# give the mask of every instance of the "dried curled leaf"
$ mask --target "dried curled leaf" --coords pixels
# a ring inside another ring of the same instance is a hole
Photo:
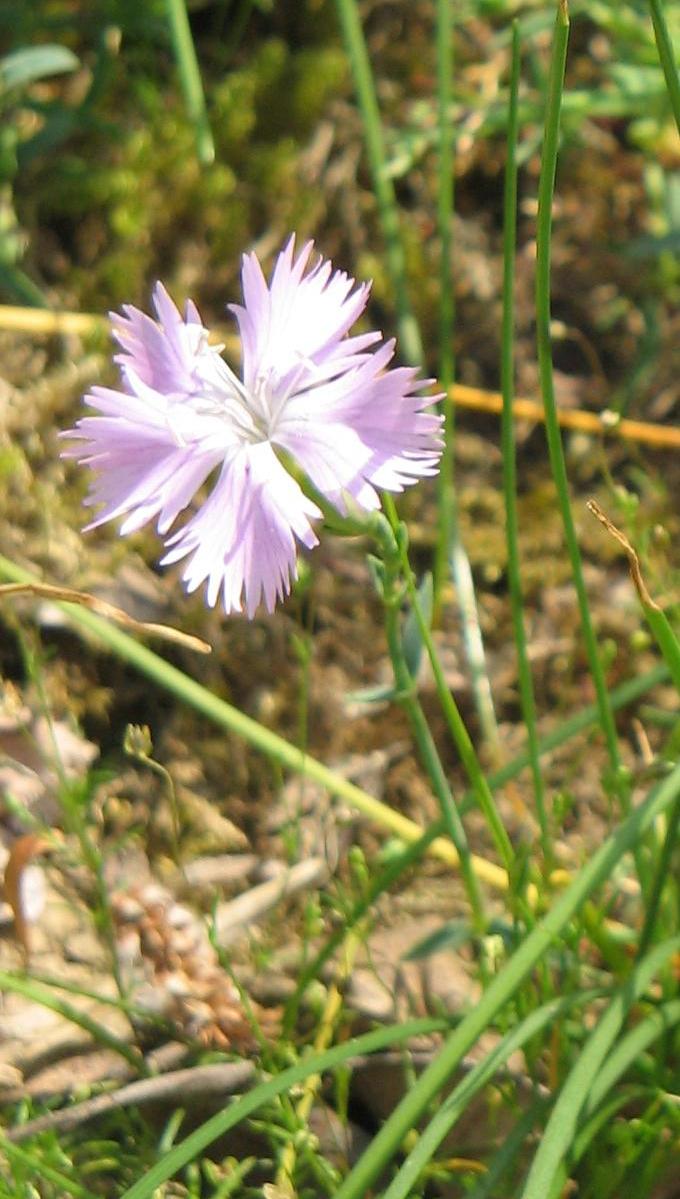
[[[211,653],[211,646],[201,639],[170,626],[158,623],[138,621],[119,608],[86,592],[50,584],[25,583],[0,584],[0,596],[28,595],[37,598],[76,604],[87,608],[106,619],[111,620],[129,629],[162,638],[201,653]]]
[[[18,838],[11,848],[5,869],[3,880],[4,898],[12,909],[16,936],[27,958],[30,952],[30,925],[38,919],[44,905],[44,884],[41,870],[37,871],[33,863],[35,858],[54,848],[54,843],[39,833],[30,833]]]

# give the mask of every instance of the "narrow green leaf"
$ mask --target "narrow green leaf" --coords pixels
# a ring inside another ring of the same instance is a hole
[[[166,0],[166,7],[173,46],[188,116],[194,127],[198,160],[204,166],[212,165],[215,158],[215,148],[209,121],[199,66],[186,7],[184,0]]]
[[[574,1007],[591,1001],[598,993],[590,991],[580,993],[563,1000],[555,999],[537,1009],[506,1034],[488,1055],[473,1068],[441,1104],[384,1194],[383,1199],[407,1199],[421,1174],[441,1142],[466,1109],[473,1098],[494,1076],[504,1066],[511,1054],[544,1029],[547,1024]]]
[[[127,1061],[136,1072],[144,1073],[146,1068],[143,1058],[138,1050],[114,1034],[105,1026],[68,1002],[59,998],[46,988],[40,985],[28,977],[22,978],[0,970],[0,990],[18,994],[39,1005],[57,1013],[92,1036],[94,1041],[107,1047]]]
[[[578,604],[582,631],[589,667],[596,693],[600,724],[606,740],[612,771],[618,777],[621,766],[616,729],[592,621],[575,524],[571,508],[569,485],[555,398],[552,358],[551,323],[551,248],[552,216],[560,127],[560,116],[569,31],[567,0],[559,0],[556,19],[546,108],[539,188],[536,243],[536,328],[540,383],[545,415],[545,427],[550,460]]]
[[[57,44],[46,45],[23,48],[7,55],[0,60],[0,95],[13,89],[26,86],[40,79],[61,73],[74,71],[81,64],[75,54],[65,47]]]
[[[521,1199],[543,1199],[551,1193],[555,1177],[574,1139],[578,1122],[591,1089],[600,1099],[605,1093],[597,1076],[604,1069],[606,1087],[612,1085],[617,1073],[607,1072],[605,1063],[618,1037],[624,1021],[633,1003],[644,993],[657,972],[680,946],[680,935],[655,946],[644,959],[637,964],[629,977],[614,996],[585,1045],[561,1089],[532,1164]],[[624,1069],[628,1059],[625,1053],[618,1063]]]
[[[680,132],[680,79],[675,54],[665,18],[663,0],[649,0],[656,42],[669,96],[679,134]]]
[[[423,643],[419,621],[412,607],[405,620],[402,637],[404,654],[410,674],[416,680],[422,659]],[[417,591],[417,597],[422,616],[428,627],[431,627],[433,611],[433,580],[431,572],[426,572]]]
[[[535,699],[524,621],[519,545],[519,524],[517,504],[517,476],[513,405],[515,364],[514,357],[515,310],[514,292],[515,278],[517,210],[517,150],[519,137],[518,100],[520,76],[520,48],[517,20],[513,26],[504,199],[503,248],[503,304],[501,354],[501,386],[503,401],[501,432],[506,541],[511,614],[517,659],[522,713],[527,735],[536,811],[539,824],[544,865],[549,870],[552,860],[552,849],[540,762]]]

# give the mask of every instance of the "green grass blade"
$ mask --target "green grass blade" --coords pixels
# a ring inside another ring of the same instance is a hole
[[[166,8],[173,47],[188,116],[194,127],[198,160],[203,166],[210,166],[215,160],[215,148],[209,121],[199,67],[187,12],[184,0],[166,0]]]
[[[563,1085],[544,1132],[520,1199],[543,1199],[551,1193],[556,1175],[574,1140],[578,1123],[590,1091],[595,1090],[600,1099],[604,1094],[597,1074],[605,1068],[605,1082],[608,1087],[615,1081],[616,1074],[606,1070],[606,1059],[611,1052],[632,1004],[644,993],[657,972],[680,947],[680,937],[675,937],[658,945],[641,961],[637,964],[629,977],[618,991],[603,1014]],[[625,1053],[618,1063],[624,1068],[627,1061]]]
[[[455,408],[451,397],[455,374],[454,331],[455,323],[455,304],[452,271],[453,249],[452,231],[454,212],[454,155],[455,141],[452,123],[452,85],[454,6],[450,0],[437,0],[435,12],[435,36],[437,71],[437,124],[438,146],[437,199],[437,226],[440,248],[439,341],[439,381],[445,393],[443,402],[444,426],[444,450],[437,479],[437,530],[434,560],[435,614],[439,614],[442,589],[449,576],[453,578],[471,684],[483,738],[496,752],[499,746],[498,728],[486,662],[486,658],[471,567],[460,532],[457,497],[454,481]]]
[[[649,0],[650,8],[657,47],[675,120],[680,134],[680,82],[674,49],[669,34],[665,18],[663,0]]]
[[[144,1074],[146,1070],[144,1059],[138,1050],[114,1034],[107,1028],[78,1008],[54,995],[51,991],[35,982],[28,977],[23,978],[0,970],[0,991],[15,993],[56,1013],[85,1031],[99,1044],[107,1047],[124,1059],[138,1073]]]
[[[642,1054],[662,1036],[677,1026],[680,1021],[680,999],[675,999],[662,1004],[624,1036],[603,1064],[593,1082],[584,1105],[583,1114],[587,1116],[596,1110],[613,1087],[630,1067],[634,1066]]]
[[[454,341],[455,305],[452,278],[452,228],[454,208],[454,141],[451,115],[453,59],[453,11],[451,0],[437,0],[435,41],[437,72],[438,165],[437,178],[437,229],[440,249],[439,292],[439,382],[445,395],[442,405],[444,420],[444,450],[437,479],[437,537],[434,563],[435,609],[438,613],[441,590],[449,575],[449,552],[454,533],[455,505],[453,444],[455,425],[455,409],[449,392],[454,380]]]
[[[668,893],[667,889],[670,884],[670,894],[675,895],[677,904],[677,892],[678,880],[673,871],[673,861],[680,831],[680,798],[673,806],[668,816],[665,836],[658,858],[655,871],[650,883],[646,900],[645,918],[638,945],[638,957],[643,957],[654,938],[657,921],[664,897]]]
[[[356,0],[335,0],[347,52],[352,69],[363,126],[367,153],[385,243],[386,261],[395,295],[397,325],[401,352],[404,358],[413,365],[421,365],[423,361],[423,348],[419,328],[408,297],[405,255],[401,235],[398,208],[392,180],[389,175],[374,81]]]
[[[464,1112],[474,1097],[506,1063],[510,1055],[543,1030],[547,1024],[574,1007],[591,1001],[598,992],[583,992],[565,1000],[556,999],[538,1008],[506,1034],[488,1055],[473,1068],[444,1101],[419,1137],[417,1142],[384,1194],[383,1199],[406,1199],[441,1142]]]
[[[311,1075],[334,1069],[354,1056],[376,1052],[415,1036],[432,1034],[446,1027],[446,1022],[432,1019],[418,1019],[396,1026],[379,1029],[355,1038],[320,1054],[311,1054],[302,1061],[244,1095],[203,1124],[167,1154],[149,1171],[122,1195],[119,1199],[151,1199],[155,1190],[186,1165],[192,1161],[217,1138],[244,1120],[260,1107],[278,1096],[286,1093]]]
[[[520,69],[520,51],[518,25],[516,20],[513,25],[504,205],[503,260],[503,307],[501,361],[501,387],[503,399],[501,430],[508,577],[511,612],[518,666],[521,707],[527,735],[535,804],[540,831],[544,865],[548,870],[553,860],[540,761],[534,692],[524,624],[519,548],[517,501],[517,480],[513,409],[514,391],[514,344],[515,322],[514,285],[516,251],[517,195],[518,98]]]
[[[596,693],[600,724],[605,737],[612,770],[618,777],[621,765],[615,725],[593,628],[583,574],[580,551],[571,508],[568,480],[555,399],[551,347],[551,247],[552,213],[559,136],[560,114],[569,30],[567,0],[559,0],[553,45],[540,172],[536,244],[536,315],[539,370],[549,454],[576,592],[587,658]]]
[[[595,888],[608,878],[622,857],[636,847],[641,837],[655,820],[680,794],[680,767],[676,767],[668,777],[654,789],[643,803],[628,815],[618,830],[607,839],[536,927],[529,934],[501,972],[495,977],[477,1005],[460,1023],[445,1043],[438,1057],[423,1073],[383,1126],[337,1192],[335,1199],[363,1199],[380,1173],[399,1149],[407,1133],[416,1126],[423,1113],[449,1079],[462,1058],[483,1032],[489,1028],[509,1000],[516,994],[526,977],[550,948],[571,919]]]
[[[515,1123],[490,1161],[487,1172],[466,1196],[466,1199],[498,1199],[498,1195],[510,1193],[498,1188],[499,1182],[515,1161],[538,1125],[544,1113],[547,1103],[546,1099],[538,1097]]]

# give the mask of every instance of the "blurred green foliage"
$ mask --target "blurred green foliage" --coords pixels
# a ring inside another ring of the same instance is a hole
[[[272,231],[281,239],[291,228],[310,229],[318,219],[325,203],[319,190],[300,187],[299,157],[330,97],[349,87],[347,65],[335,36],[322,46],[295,45],[265,30],[234,63],[223,63],[225,44],[201,40],[209,114],[217,149],[215,165],[205,168],[197,162],[192,128],[176,80],[162,4],[139,6],[112,3],[98,6],[96,21],[86,3],[63,13],[59,22],[64,40],[75,46],[83,63],[71,89],[57,88],[46,97],[27,91],[9,126],[16,150],[11,175],[14,201],[28,236],[27,273],[46,284],[66,288],[68,302],[85,308],[114,306],[124,299],[144,299],[149,280],[161,273],[167,279],[179,274],[186,285],[198,276],[207,284],[198,291],[224,299],[224,285],[235,275],[243,246]],[[57,21],[50,6],[37,4],[32,19],[17,22],[16,39],[40,36]],[[16,221],[8,222],[3,241],[18,259],[24,240]],[[206,20],[230,5],[204,5],[198,15]]]
[[[241,251],[255,241],[268,254],[292,228],[304,235],[322,234],[326,253],[349,256],[357,272],[374,277],[374,303],[390,307],[390,292],[374,215],[374,202],[362,165],[361,132],[351,115],[352,83],[331,0],[271,3],[243,0],[198,0],[189,11],[216,154],[210,167],[197,162],[195,132],[183,100],[164,1],[101,0],[95,7],[84,0],[25,0],[0,13],[0,29],[14,54],[50,44],[79,60],[68,76],[26,79],[11,95],[0,145],[0,298],[41,304],[53,291],[63,305],[100,310],[127,300],[146,303],[152,279],[161,276],[181,292],[192,290],[203,304],[221,306],[234,291]],[[645,0],[626,0],[619,4],[571,0],[572,40],[563,125],[565,143],[573,148],[594,143],[602,129],[649,162],[648,191],[654,227],[630,248],[657,287],[677,286],[677,177],[672,120]],[[431,38],[432,5],[421,0],[406,15],[396,6],[366,7],[368,47],[379,52],[380,93],[390,164],[404,212],[403,232],[417,315],[428,328],[437,304],[436,249],[429,235],[435,192],[436,129]],[[506,115],[505,64],[511,14],[519,19],[524,62],[522,96],[523,162],[529,162],[540,146],[542,102],[554,5],[543,0],[468,0],[458,14],[455,93],[451,119],[462,154],[501,163]],[[331,149],[319,148],[312,171],[305,165],[325,120]],[[671,31],[680,32],[680,3],[665,5]]]

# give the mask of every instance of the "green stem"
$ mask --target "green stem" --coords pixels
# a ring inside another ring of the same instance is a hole
[[[389,172],[374,81],[356,0],[336,0],[337,8],[347,51],[354,77],[358,102],[362,118],[367,153],[385,244],[387,266],[394,291],[399,337],[404,358],[415,365],[421,365],[424,357],[420,331],[408,297],[406,282],[406,263],[400,228],[397,202]]]
[[[516,248],[517,197],[518,96],[520,68],[520,57],[518,23],[514,20],[512,30],[512,49],[504,207],[504,255],[501,366],[501,385],[503,400],[502,427],[502,448],[509,591],[513,629],[517,656],[521,706],[527,734],[536,811],[539,822],[544,863],[547,871],[551,869],[553,857],[546,810],[542,772],[540,767],[534,691],[523,617],[523,601],[520,566],[517,502],[517,483],[513,409],[514,389],[514,327],[515,323],[514,280]]]
[[[559,135],[560,113],[569,30],[567,0],[559,0],[549,83],[539,186],[536,244],[536,306],[537,344],[540,380],[549,453],[577,597],[586,652],[595,689],[600,722],[605,738],[614,776],[620,776],[621,765],[615,725],[591,619],[578,542],[570,502],[569,487],[555,399],[551,347],[551,323],[550,288],[552,213]]]
[[[199,67],[187,12],[184,0],[166,0],[166,8],[172,41],[183,93],[188,115],[194,127],[198,159],[202,165],[209,166],[214,162],[215,156],[214,144],[209,122]]]
[[[653,940],[657,921],[667,881],[671,879],[671,888],[675,891],[676,879],[672,872],[673,858],[677,844],[680,830],[680,797],[675,803],[668,815],[666,833],[659,857],[656,871],[647,897],[645,919],[640,936],[637,953],[638,960],[644,956]]]
[[[649,0],[650,8],[658,52],[664,73],[667,89],[678,130],[680,133],[680,78],[678,72],[674,50],[666,24],[662,0]]]
[[[476,798],[484,815],[498,851],[507,872],[511,878],[515,857],[511,842],[498,812],[487,780],[455,700],[448,686],[419,598],[408,556],[404,526],[400,526],[393,503],[387,496],[385,506],[398,550],[400,567],[410,604],[416,617],[421,638],[429,659],[441,708]]]
[[[407,713],[421,757],[441,809],[444,825],[458,853],[462,878],[468,895],[476,928],[480,932],[484,927],[484,910],[478,882],[473,866],[466,833],[423,710],[405,657],[400,625],[400,607],[403,594],[402,566],[400,529],[394,530],[383,517],[376,521],[376,536],[382,552],[384,568],[383,581],[383,598],[388,649],[392,663],[399,701]],[[408,566],[408,578],[412,574]]]

